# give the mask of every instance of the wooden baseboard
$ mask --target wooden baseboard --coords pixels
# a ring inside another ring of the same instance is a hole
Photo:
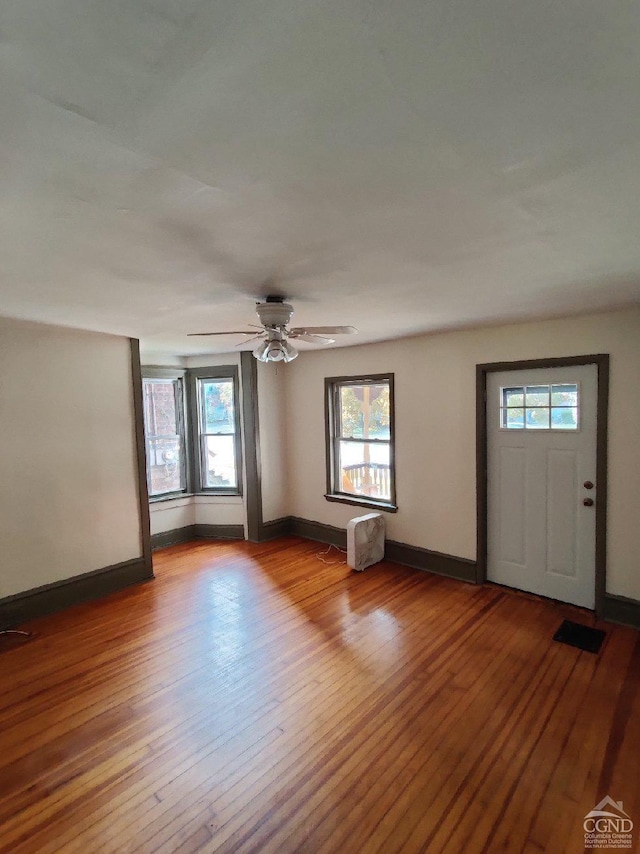
[[[417,547],[391,540],[387,540],[385,547],[385,558],[410,567],[472,583],[476,583],[476,565],[475,561]]]
[[[153,551],[170,546],[191,541],[196,538],[195,529],[195,525],[191,525],[158,533],[151,535],[151,546]]]
[[[603,612],[603,618],[607,621],[640,629],[640,601],[608,593],[605,592]]]
[[[346,530],[333,526],[296,517],[290,517],[291,526],[290,533],[304,538],[336,546],[340,548],[346,548]]]
[[[386,539],[385,546],[385,558],[410,567],[469,582],[476,583],[476,565],[475,561],[444,554]],[[291,517],[291,525],[289,533],[342,548],[346,548],[346,530],[321,523],[295,517]]]
[[[155,550],[201,538],[214,539],[244,539],[244,527],[240,525],[224,525],[194,524],[152,535],[151,540],[152,549]]]
[[[201,524],[194,525],[194,533],[196,538],[227,539],[244,539],[244,525],[235,525],[229,524],[225,525]]]
[[[70,606],[97,599],[132,585],[149,580],[154,577],[143,557],[82,574],[78,576],[49,584],[3,598],[0,602],[0,627],[11,627],[32,619],[62,610]]]
[[[278,519],[260,524],[260,542],[270,540],[278,537],[290,535],[292,532],[292,517],[283,517]]]

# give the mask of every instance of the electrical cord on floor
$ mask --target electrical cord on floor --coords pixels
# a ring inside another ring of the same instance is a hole
[[[21,630],[13,629],[0,629],[0,639],[3,637],[20,637],[29,639],[34,637],[34,633]]]
[[[325,564],[331,566],[331,565],[346,564],[346,560],[340,560],[330,561],[325,559],[325,556],[330,554],[332,549],[334,549],[338,552],[345,555],[347,554],[346,550],[341,549],[338,547],[333,545],[329,545],[327,549],[323,551],[316,553],[316,558]]]

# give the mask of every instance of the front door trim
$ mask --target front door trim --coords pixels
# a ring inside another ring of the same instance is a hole
[[[595,364],[597,369],[596,456],[596,482],[598,486],[595,513],[595,610],[598,617],[603,615],[606,584],[607,446],[609,379],[609,354],[593,354],[589,355],[480,364],[476,365],[476,473],[477,495],[477,548],[476,581],[480,585],[487,581],[488,514],[487,479],[488,474],[487,423],[486,402],[487,374],[495,372]]]

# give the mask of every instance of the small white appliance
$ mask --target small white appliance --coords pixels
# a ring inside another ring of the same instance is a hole
[[[384,519],[381,513],[370,513],[351,520],[347,525],[347,565],[356,571],[362,571],[367,567],[380,561],[384,558],[384,546],[385,534]]]

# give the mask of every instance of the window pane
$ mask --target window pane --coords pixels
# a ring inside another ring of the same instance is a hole
[[[180,379],[165,379],[143,378],[144,421],[146,444],[149,494],[153,497],[165,493],[185,490],[183,451],[182,421],[180,417],[181,395],[182,386]]]
[[[578,403],[578,389],[577,384],[556,384],[551,386],[551,402],[552,406],[570,406],[575,407]]]
[[[524,429],[524,409],[522,408],[501,409],[502,417],[501,425],[509,429]]]
[[[337,490],[350,494],[390,500],[391,492],[390,449],[388,444],[360,442],[339,441],[339,459],[338,463],[340,483],[336,484]]]
[[[347,386],[343,386],[339,388],[340,412],[340,434],[343,436],[349,436],[362,437],[363,430],[362,400],[358,396],[357,391],[361,391],[361,387]]]
[[[221,433],[230,434],[235,432],[234,417],[233,382],[230,378],[221,380],[201,380],[201,390],[204,422],[202,430],[203,433]]]
[[[502,389],[503,397],[503,406],[508,407],[522,407],[524,404],[524,389],[521,387],[515,387],[511,388],[506,388]]]
[[[578,429],[578,384],[557,384],[520,387],[506,387],[501,390],[500,426],[507,429]]]
[[[343,385],[339,386],[339,402],[340,408],[339,417],[340,435],[344,437],[390,439],[390,396],[388,383],[381,384],[365,384]]]
[[[578,412],[577,407],[565,407],[561,408],[552,408],[551,413],[551,425],[553,429],[561,429],[576,430],[578,427]]]
[[[235,459],[235,437],[230,435],[212,436],[204,436],[204,469],[203,486],[208,488],[215,487],[237,487],[237,482]]]
[[[534,408],[526,410],[526,429],[549,429],[549,414],[550,410],[547,408]]]
[[[174,435],[178,433],[177,420],[175,383],[171,380],[164,381],[152,380],[144,380],[144,415],[146,436],[159,436]]]
[[[549,406],[549,385],[542,385],[540,386],[528,386],[526,389],[526,400],[525,402],[527,407]]]
[[[147,444],[149,483],[149,492],[151,496],[173,491],[181,491],[184,487],[182,476],[183,468],[182,463],[181,442],[179,437],[165,439],[148,439]]]

